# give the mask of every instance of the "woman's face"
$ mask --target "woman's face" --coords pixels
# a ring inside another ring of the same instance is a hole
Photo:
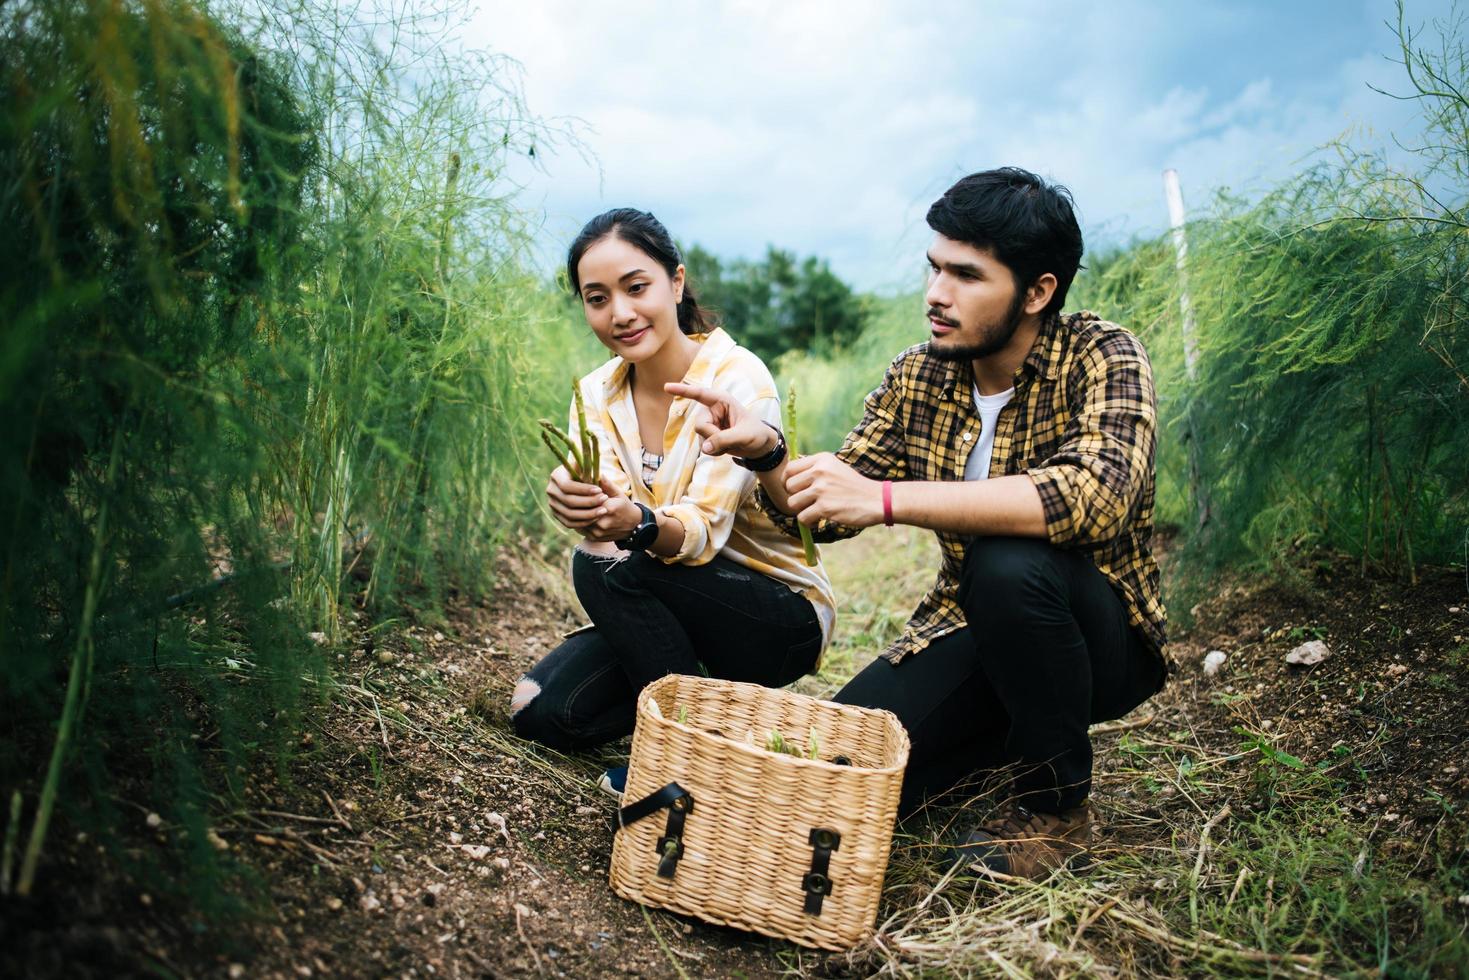
[[[657,261],[633,245],[619,238],[609,236],[588,247],[577,265],[585,318],[597,337],[610,351],[634,363],[645,360],[660,351],[670,338],[679,334],[677,306],[683,295],[684,267],[680,264],[671,278]]]

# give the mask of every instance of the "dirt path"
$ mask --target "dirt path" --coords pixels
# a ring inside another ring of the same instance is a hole
[[[764,977],[781,971],[770,942],[758,937],[699,926],[621,901],[607,887],[613,802],[592,785],[601,764],[537,749],[511,737],[505,710],[514,681],[552,646],[561,632],[581,624],[560,574],[537,558],[509,557],[493,599],[484,605],[451,603],[441,629],[410,628],[370,652],[359,645],[345,671],[346,690],[318,727],[317,743],[332,746],[294,774],[296,793],[289,809],[321,821],[341,816],[352,827],[274,820],[294,833],[325,827],[306,848],[287,854],[249,834],[240,844],[268,871],[283,920],[264,935],[259,955],[239,964],[249,976],[341,976],[546,977],[664,976]],[[337,868],[319,870],[329,853]]]
[[[1469,585],[1462,571],[1424,569],[1416,583],[1362,576],[1354,560],[1322,560],[1295,585],[1233,583],[1195,608],[1195,622],[1172,647],[1184,670],[1156,701],[1159,724],[1186,728],[1197,743],[1236,751],[1265,745],[1260,757],[1290,770],[1302,766],[1343,776],[1348,789],[1336,798],[1358,823],[1364,839],[1381,841],[1381,852],[1409,856],[1418,867],[1431,866],[1432,854],[1463,855],[1469,799],[1469,725],[1462,709],[1469,697]],[[1290,651],[1319,642],[1328,658],[1312,666],[1288,663]],[[1213,677],[1203,674],[1202,659],[1215,650],[1227,655],[1222,668]]]
[[[223,931],[209,927],[188,907],[149,894],[122,862],[99,859],[95,843],[60,829],[43,873],[47,893],[34,902],[0,905],[0,973],[45,977],[156,975],[227,977],[765,977],[791,970],[865,975],[882,968],[885,956],[909,954],[920,969],[928,952],[903,953],[904,912],[934,885],[921,838],[899,842],[881,916],[896,922],[888,950],[827,959],[760,937],[682,920],[617,899],[607,886],[612,801],[595,790],[592,779],[615,755],[573,758],[535,749],[510,736],[504,708],[515,679],[579,619],[559,569],[525,553],[508,556],[495,595],[480,605],[451,598],[443,622],[374,635],[363,628],[341,654],[338,692],[308,716],[298,755],[285,773],[257,775],[240,809],[219,813],[207,840],[257,877],[271,911]],[[1180,759],[1220,766],[1266,746],[1278,759],[1331,772],[1356,767],[1342,801],[1364,842],[1422,864],[1463,849],[1469,785],[1463,752],[1469,612],[1462,575],[1429,572],[1416,587],[1355,578],[1343,566],[1323,565],[1317,582],[1294,589],[1231,586],[1196,609],[1197,623],[1174,647],[1183,669],[1168,690],[1126,722],[1099,733],[1096,799],[1114,845],[1167,854],[1203,822]],[[904,593],[926,585],[924,541],[873,537],[839,551],[850,600],[834,670],[849,669],[912,602]],[[125,855],[188,838],[190,831],[125,805],[117,832]],[[1283,654],[1309,639],[1323,639],[1334,655],[1316,668],[1288,667]],[[1212,648],[1229,655],[1220,675],[1203,676],[1199,661]],[[829,693],[836,674],[801,682],[810,693]],[[1242,812],[1265,798],[1242,790],[1234,806]],[[881,555],[906,550],[902,565],[884,569]]]
[[[733,931],[701,927],[617,899],[607,886],[613,801],[593,787],[600,763],[540,751],[510,736],[504,709],[515,679],[578,620],[559,571],[535,557],[508,555],[494,596],[482,605],[451,599],[439,627],[410,626],[376,639],[364,628],[340,654],[337,692],[308,716],[298,751],[285,774],[258,774],[245,791],[245,807],[217,814],[207,839],[261,885],[271,907],[263,919],[248,918],[227,930],[212,929],[187,906],[158,897],[121,862],[103,861],[86,835],[68,834],[63,821],[53,833],[38,897],[0,904],[0,976],[68,977],[146,975],[232,977],[566,977],[644,976],[766,977],[780,972],[775,943]],[[136,806],[123,808],[115,846],[134,856],[165,842],[186,843],[190,832]]]

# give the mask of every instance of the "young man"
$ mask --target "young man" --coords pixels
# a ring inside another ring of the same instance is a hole
[[[878,523],[915,525],[936,531],[944,555],[936,581],[895,643],[847,684],[836,700],[894,711],[913,742],[904,787],[905,810],[997,767],[1013,772],[1013,800],[999,817],[964,834],[949,854],[964,869],[1037,877],[1084,851],[1091,837],[1089,724],[1121,716],[1160,689],[1165,679],[1165,615],[1150,545],[1154,499],[1155,399],[1150,364],[1136,337],[1087,312],[1059,315],[1084,249],[1068,191],[1021,169],[1005,168],[970,175],[951,187],[927,212],[933,237],[926,303],[931,339],[899,354],[865,404],[865,415],[838,451],[786,461],[783,435],[714,392],[674,384],[668,390],[707,405],[704,452],[733,454],[758,473],[762,508],[791,534],[805,523],[818,541],[841,538]]]

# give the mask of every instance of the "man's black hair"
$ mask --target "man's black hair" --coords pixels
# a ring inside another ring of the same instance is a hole
[[[1056,277],[1057,287],[1042,315],[1047,316],[1060,311],[1079,266],[1084,246],[1070,191],[1058,184],[1050,183],[1033,173],[1017,167],[1005,167],[967,175],[952,186],[928,209],[927,222],[931,228],[944,237],[989,251],[1012,272],[1018,291],[1022,292],[1047,271]]]

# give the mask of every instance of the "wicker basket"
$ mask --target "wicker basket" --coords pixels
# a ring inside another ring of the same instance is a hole
[[[672,674],[647,686],[639,696],[628,777],[611,859],[611,887],[624,898],[814,947],[845,950],[863,939],[874,926],[910,740],[895,716],[888,712],[837,704],[757,685]],[[819,755],[815,761],[769,751],[764,745],[771,730],[804,747],[815,728]]]

